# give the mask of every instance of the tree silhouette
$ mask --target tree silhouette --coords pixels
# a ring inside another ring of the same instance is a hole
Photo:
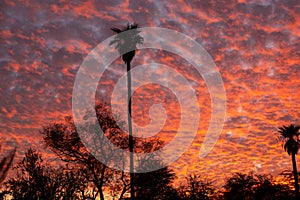
[[[138,44],[143,44],[143,38],[139,35],[140,31],[137,30],[138,26],[137,24],[133,23],[134,24],[129,24],[123,29],[114,28],[110,29],[117,33],[117,34],[114,39],[114,40],[110,42],[110,45],[116,44],[115,48],[119,51],[120,55],[122,55],[122,59],[127,66],[127,70],[128,102],[128,120],[129,142],[129,151],[132,152],[134,148],[133,145],[132,120],[131,117],[132,116],[131,109],[131,71],[130,73],[131,66],[131,62],[134,56],[135,56],[135,52]],[[133,154],[130,154],[130,171],[132,172],[130,176],[131,178],[131,197],[133,200],[135,195],[133,182],[134,176],[134,161]]]
[[[206,180],[202,180],[200,176],[198,175],[191,175],[187,177],[186,176],[187,181],[187,185],[181,187],[181,191],[180,191],[182,200],[183,199],[194,200],[209,200],[218,198],[216,190],[210,181]]]
[[[115,177],[113,176],[119,176],[123,178],[122,174],[108,167],[99,161],[86,149],[79,136],[74,123],[71,117],[66,117],[64,123],[54,123],[44,127],[40,132],[44,136],[44,140],[54,153],[63,161],[69,163],[74,163],[86,171],[85,175],[87,180],[90,180],[97,189],[95,192],[99,195],[101,200],[104,200],[104,188],[108,188],[111,187],[111,182]],[[96,146],[90,146],[90,150],[99,152],[108,163],[110,159],[120,160],[120,155],[115,155],[114,152],[104,148],[105,145],[103,140],[105,136],[111,141],[119,141],[123,142],[123,137],[116,121],[115,121],[108,105],[100,103],[95,107],[98,121],[104,133],[96,138],[91,138]],[[86,125],[85,128],[91,131],[95,131],[93,125]],[[124,144],[119,142],[119,146],[128,146],[128,144]],[[126,190],[126,181],[123,186]],[[99,146],[104,147],[99,149]]]
[[[298,153],[300,142],[299,137],[300,133],[299,132],[300,126],[297,126],[292,124],[288,126],[284,126],[279,127],[278,132],[280,134],[279,139],[284,143],[283,146],[284,150],[289,154],[287,155],[291,155],[292,159],[293,172],[294,176],[295,195],[298,200],[299,196],[299,187],[297,171],[296,156],[297,152]]]
[[[180,199],[177,191],[173,188],[172,183],[175,176],[174,172],[167,167],[162,167],[162,168],[158,170],[145,173],[136,173],[135,176],[134,184],[136,188],[135,189],[136,194],[135,195],[135,199],[140,200],[162,200],[160,199],[169,200]],[[128,197],[129,198],[122,198],[125,199],[132,199]]]
[[[172,188],[171,184],[175,176],[174,172],[166,167],[162,167],[162,168],[158,170],[145,173],[139,173],[135,174],[136,197],[136,199],[151,200],[170,199],[176,199],[177,196],[178,198],[177,192]],[[161,165],[161,164],[158,160],[157,165]]]
[[[252,174],[250,175],[243,174],[239,173],[236,173],[233,177],[229,178],[224,186],[226,192],[224,192],[224,195],[225,199],[239,200],[246,199],[250,199],[254,196],[252,188],[256,183],[255,179],[254,179]]]
[[[282,200],[291,199],[290,190],[287,185],[276,184],[270,175],[258,175],[251,173],[248,174],[236,173],[225,182],[224,188],[225,190],[223,194],[225,200]]]
[[[258,186],[257,184],[254,189],[255,196],[254,194],[254,199],[261,200],[280,200],[291,199],[292,197],[291,191],[288,185],[278,184],[274,183],[274,181],[271,176],[265,175],[257,175],[256,177]]]
[[[13,199],[18,200],[30,199],[31,200],[41,200],[39,199],[48,200],[56,200],[79,199],[84,199],[93,197],[85,194],[85,187],[86,189],[85,181],[80,174],[82,172],[78,170],[76,174],[71,170],[69,170],[62,168],[56,170],[50,167],[48,164],[43,162],[42,156],[33,149],[29,149],[26,153],[24,158],[19,162],[16,168],[17,170],[17,177],[9,179],[6,183],[7,190],[1,194],[9,194]]]
[[[12,164],[16,151],[16,148],[13,150],[6,156],[0,161],[0,185],[3,182],[6,176],[9,169]]]
[[[108,140],[118,147],[128,151],[129,147],[128,136],[119,128],[118,124],[122,125],[122,120],[117,123],[108,105],[99,103],[95,108],[98,122],[104,133],[97,138],[93,137],[91,141],[95,143],[95,147],[90,146],[88,151],[79,137],[76,127],[71,117],[66,117],[65,122],[61,123],[54,123],[44,127],[41,132],[48,147],[50,147],[61,160],[70,164],[73,163],[82,170],[85,170],[84,177],[93,186],[95,186],[95,193],[99,196],[101,200],[105,199],[104,191],[116,199],[124,199],[132,184],[137,185],[136,193],[145,196],[143,191],[150,191],[154,192],[152,187],[156,185],[160,187],[159,195],[161,195],[168,186],[173,177],[172,172],[168,169],[164,169],[157,172],[141,174],[137,174],[134,180],[130,180],[130,173],[126,173],[122,171],[116,170],[109,167],[97,160],[89,151],[96,151],[102,155],[104,159],[108,162],[112,159],[115,160],[122,160],[123,156],[109,149],[105,148],[104,137],[108,138]],[[152,152],[162,147],[163,143],[154,138],[145,140],[144,139],[136,138],[135,143],[135,150],[139,152]],[[160,164],[159,158],[147,156],[141,156],[137,157],[137,169],[145,171],[147,167]],[[140,176],[148,180],[152,184],[145,185]],[[84,127],[88,130],[93,130],[93,126],[88,126]],[[168,185],[164,187],[163,185]]]

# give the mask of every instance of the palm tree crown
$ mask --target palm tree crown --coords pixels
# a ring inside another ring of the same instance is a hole
[[[297,154],[299,150],[300,142],[299,137],[300,133],[299,132],[300,126],[298,126],[291,124],[292,125],[279,127],[279,128],[278,132],[281,134],[280,138],[285,142],[283,146],[285,151],[290,155],[293,154]]]
[[[137,44],[143,44],[143,38],[139,35],[140,31],[138,29],[137,31],[138,25],[134,23],[133,24],[129,24],[123,29],[122,30],[118,28],[110,28],[117,34],[115,37],[110,43],[110,45],[116,44],[115,48],[117,49],[122,56],[122,60],[126,63],[130,63],[135,55],[135,51],[137,47]]]

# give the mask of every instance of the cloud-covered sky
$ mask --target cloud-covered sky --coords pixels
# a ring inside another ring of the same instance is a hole
[[[291,169],[291,161],[276,140],[276,131],[278,126],[293,123],[299,124],[300,114],[300,4],[298,0],[208,1],[157,1],[153,0],[141,1],[65,1],[11,1],[5,0],[0,3],[0,128],[2,151],[18,146],[18,157],[23,156],[26,149],[32,146],[45,152],[42,139],[38,132],[41,127],[55,121],[62,121],[66,115],[72,115],[72,92],[76,74],[83,60],[94,47],[112,35],[111,27],[121,27],[130,22],[136,22],[142,27],[159,27],[173,29],[189,36],[203,46],[213,59],[222,77],[226,92],[226,119],[222,134],[214,148],[207,157],[200,159],[198,154],[209,123],[211,111],[210,95],[204,80],[187,61],[176,55],[159,50],[140,50],[132,64],[134,66],[154,62],[162,63],[174,68],[188,79],[196,92],[200,109],[200,121],[198,134],[189,150],[176,162],[171,165],[179,176],[192,173],[199,173],[220,181],[233,172],[254,170],[260,173],[271,173],[275,175],[285,169]],[[157,85],[146,85],[136,91],[133,100],[134,119],[138,124],[145,125],[149,122],[148,110],[153,103],[160,103],[165,107],[168,118],[160,136],[167,140],[173,137],[177,130],[180,122],[180,110],[178,102],[170,90]],[[121,76],[125,74],[126,69],[119,58],[109,67],[98,88],[97,98],[108,101],[114,87]]]

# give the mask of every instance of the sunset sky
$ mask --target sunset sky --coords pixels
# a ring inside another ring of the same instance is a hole
[[[93,48],[113,34],[111,27],[122,27],[129,22],[136,22],[142,27],[160,27],[175,30],[187,35],[199,43],[210,54],[222,77],[226,93],[226,119],[222,133],[214,148],[206,158],[198,158],[200,148],[208,127],[211,111],[211,100],[207,86],[202,78],[188,62],[177,55],[160,50],[139,50],[131,65],[135,66],[155,62],[167,65],[175,69],[189,81],[196,92],[200,109],[200,122],[197,136],[192,145],[181,158],[169,166],[181,177],[189,174],[196,173],[212,179],[219,183],[234,172],[247,172],[252,170],[258,173],[269,173],[276,175],[286,169],[291,169],[291,160],[277,141],[277,126],[300,123],[300,2],[296,0],[285,0],[189,1],[180,0],[171,2],[150,0],[144,1],[65,1],[13,1],[5,0],[0,3],[0,120],[1,153],[5,152],[18,146],[16,162],[21,158],[28,147],[33,147],[50,156],[50,150],[45,150],[43,141],[39,131],[43,125],[64,120],[64,116],[72,115],[72,91],[77,72],[84,59]],[[133,97],[133,118],[136,123],[142,125],[149,123],[149,109],[151,105],[159,103],[165,107],[168,117],[165,125],[158,135],[162,139],[168,141],[176,134],[180,120],[180,107],[176,98],[168,88],[149,84],[137,89]],[[97,99],[109,102],[114,86],[127,70],[125,66],[119,58],[109,68],[100,81],[96,95]],[[164,74],[158,67],[157,74]]]

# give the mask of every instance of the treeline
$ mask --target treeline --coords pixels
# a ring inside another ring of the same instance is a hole
[[[135,174],[136,199],[150,200],[162,200],[166,199],[179,200],[209,200],[213,199],[236,200],[282,200],[293,199],[294,193],[289,184],[276,183],[274,179],[269,175],[259,175],[252,173],[247,174],[237,173],[228,179],[222,188],[218,188],[214,187],[213,183],[196,175],[192,175],[186,178],[186,184],[177,187],[171,186],[175,177],[174,173],[169,168],[163,168],[160,170],[147,173]],[[100,198],[99,188],[95,183],[102,175],[93,176],[87,168],[77,165],[73,165],[67,164],[57,169],[52,168],[48,163],[43,161],[42,156],[35,150],[29,149],[26,153],[24,158],[20,161],[14,169],[16,172],[16,176],[6,181],[3,185],[1,195],[1,199],[30,200],[72,200],[81,199],[92,200]],[[131,199],[126,196],[129,191],[129,175],[124,173],[115,171],[114,173],[108,172],[104,175],[103,188],[103,199]],[[104,195],[105,193],[111,197],[109,198]]]
[[[281,200],[293,199],[293,192],[289,184],[284,184],[276,183],[270,175],[259,175],[251,173],[247,174],[237,173],[228,179],[222,188],[218,188],[214,187],[213,183],[207,180],[203,180],[200,176],[195,175],[187,177],[186,184],[176,187],[172,186],[172,182],[175,177],[174,173],[169,168],[163,168],[160,170],[148,173],[136,174],[135,177],[136,199],[150,199],[173,199],[208,200],[213,199],[236,200],[257,200],[270,200],[283,199]],[[42,159],[41,155],[33,149],[29,149],[26,153],[24,158],[20,161],[14,169],[16,172],[16,176],[6,181],[3,185],[1,193],[1,199],[32,200],[56,200],[87,199],[91,200],[100,198],[100,194],[95,182],[101,175],[93,177],[87,169],[75,165],[71,166],[67,164],[59,169],[55,169]],[[104,196],[106,192],[111,198],[118,199],[126,199],[126,195],[129,191],[129,174],[120,173],[106,173],[102,187],[105,191],[103,194],[103,199],[111,199]],[[123,181],[128,183],[121,183]]]
[[[113,143],[121,149],[129,151],[128,136],[119,127],[126,124],[113,115],[109,106],[105,104],[98,104],[95,109],[97,118],[95,123],[99,123],[104,133],[105,134],[97,134],[90,138],[88,133],[97,131],[95,124],[84,124],[80,129],[87,132],[87,137],[83,138],[89,145],[89,151],[80,138],[74,123],[71,117],[67,117],[64,122],[50,124],[42,128],[40,132],[47,147],[51,149],[63,163],[60,167],[55,168],[43,160],[42,156],[35,149],[30,149],[26,152],[25,156],[17,165],[13,167],[15,177],[8,180],[2,184],[1,195],[1,199],[30,200],[72,200],[81,199],[85,200],[102,199],[129,199],[131,186],[133,185],[135,189],[135,199],[152,200],[185,200],[183,199],[196,200],[200,199],[207,200],[211,199],[238,200],[251,200],[261,199],[267,200],[292,199],[294,193],[289,184],[284,184],[276,183],[272,177],[268,175],[244,174],[238,173],[227,179],[225,185],[221,188],[215,188],[214,183],[207,180],[203,180],[200,176],[192,175],[186,178],[186,184],[174,187],[173,182],[175,178],[174,172],[167,167],[163,167],[161,159],[150,154],[140,154],[144,156],[137,157],[138,163],[135,167],[139,172],[152,171],[147,173],[135,173],[133,181],[130,177],[130,174],[123,171],[114,169],[103,163],[109,163],[118,161],[123,162],[122,153],[115,151],[107,146],[108,141]],[[134,144],[135,152],[146,153],[152,152],[161,148],[164,144],[156,138],[148,139],[142,139],[134,138]],[[92,155],[91,150],[94,155],[98,155],[103,158],[102,163]],[[151,170],[153,166],[161,169],[154,171]],[[8,171],[6,166],[4,171]]]

